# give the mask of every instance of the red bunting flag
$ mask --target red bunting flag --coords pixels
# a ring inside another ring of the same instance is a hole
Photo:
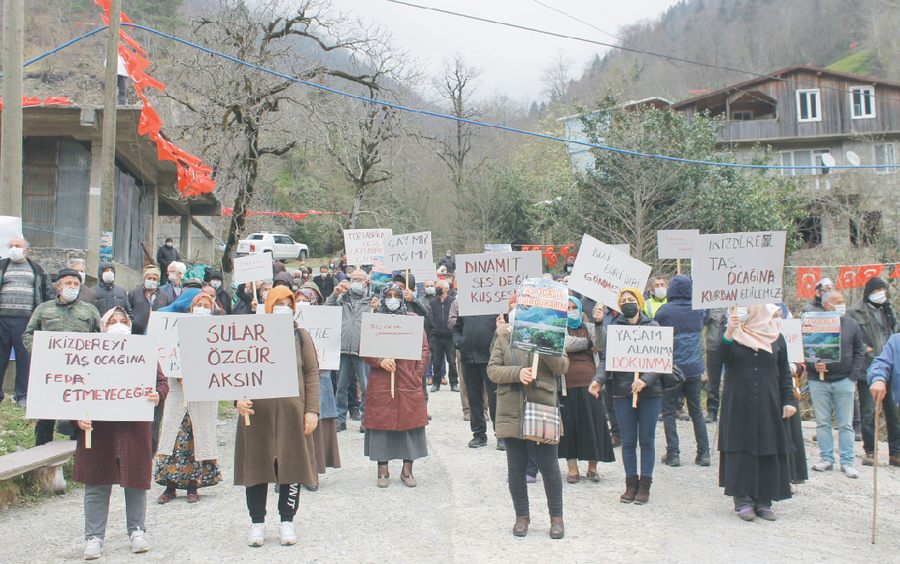
[[[801,299],[811,299],[815,297],[815,285],[821,278],[821,269],[813,267],[802,267],[797,269],[797,297]]]
[[[862,287],[870,278],[881,275],[884,265],[865,265],[863,266],[850,266],[840,267],[836,287],[838,290],[842,290]]]
[[[893,265],[893,269],[890,278],[893,279],[900,279],[900,263],[898,263]]]

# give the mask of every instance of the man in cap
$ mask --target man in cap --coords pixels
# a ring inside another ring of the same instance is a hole
[[[828,278],[823,278],[814,287],[815,296],[812,302],[805,304],[801,310],[801,313],[816,312],[825,311],[822,300],[823,296],[831,292],[835,289],[834,283]]]
[[[84,302],[79,299],[82,284],[81,277],[77,271],[65,268],[59,271],[56,285],[57,291],[56,299],[42,303],[33,312],[22,337],[23,342],[28,351],[32,353],[34,331],[79,332],[90,333],[99,332],[100,317],[96,308],[92,305]],[[54,420],[39,420],[35,427],[35,444],[38,446],[53,441]]]
[[[132,314],[132,333],[137,334],[144,334],[148,325],[150,313],[170,304],[166,296],[159,292],[160,269],[156,266],[151,264],[144,267],[142,284],[128,292],[128,301]]]

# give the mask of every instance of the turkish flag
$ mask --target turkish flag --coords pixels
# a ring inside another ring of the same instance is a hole
[[[883,270],[883,265],[865,265],[863,266],[849,266],[840,268],[836,286],[837,290],[842,290],[862,287],[872,277],[880,275]]]
[[[815,297],[815,285],[821,278],[821,269],[809,267],[800,267],[797,271],[797,297],[801,299],[810,299]]]
[[[893,265],[893,269],[890,278],[895,279],[900,279],[900,263]]]

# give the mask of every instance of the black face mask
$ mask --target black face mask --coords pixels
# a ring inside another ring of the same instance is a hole
[[[509,315],[508,313],[504,313],[503,316],[505,322],[508,323],[509,323]]]
[[[573,268],[572,265],[566,265],[565,268],[566,273],[571,274]]]
[[[444,291],[443,288],[439,287],[436,287],[435,289],[435,293],[438,297],[439,296],[443,295]]]
[[[637,303],[625,303],[621,305],[621,312],[626,318],[630,319],[638,315],[639,310]]]

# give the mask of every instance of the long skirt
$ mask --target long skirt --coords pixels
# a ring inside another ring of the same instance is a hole
[[[186,489],[190,487],[202,488],[215,485],[222,480],[220,469],[216,461],[197,461],[194,457],[194,443],[192,426],[190,417],[187,413],[183,419],[175,443],[172,454],[156,461],[154,479],[157,484],[165,486],[173,485],[178,489]]]
[[[759,456],[744,452],[721,452],[720,456],[719,473],[719,486],[725,488],[725,496],[748,496],[758,499],[776,501],[790,498],[790,470],[787,454],[779,454]]]
[[[335,419],[333,418],[320,419],[317,427],[313,434],[317,471],[320,474],[324,474],[327,468],[340,468],[341,466]]]
[[[563,434],[558,445],[558,457],[562,459],[588,461],[614,462],[615,458],[607,418],[606,409],[603,400],[595,398],[589,394],[586,386],[576,388],[568,388],[566,396],[559,395],[561,416],[563,425]]]
[[[788,428],[788,436],[791,440],[794,447],[794,451],[788,455],[788,459],[790,467],[790,478],[793,483],[801,483],[809,479],[807,461],[801,423],[799,412],[785,422]]]
[[[380,462],[386,462],[392,460],[414,460],[428,456],[425,432],[425,426],[414,429],[403,431],[387,431],[366,428],[364,443],[364,454],[373,461]]]

